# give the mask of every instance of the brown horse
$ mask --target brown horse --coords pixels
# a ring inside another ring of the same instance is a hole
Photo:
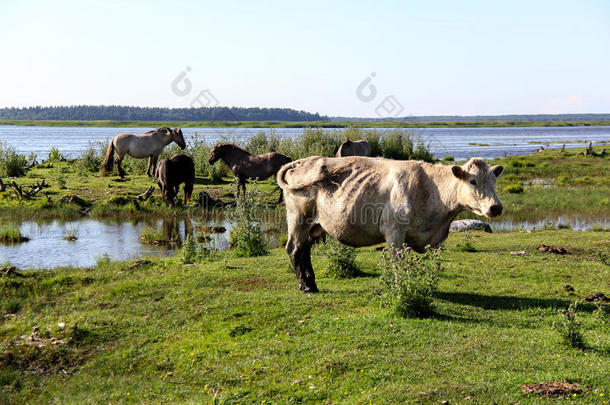
[[[170,207],[174,205],[174,200],[178,193],[180,184],[184,182],[184,205],[190,200],[195,179],[195,173],[194,164],[192,158],[183,154],[178,154],[170,158],[162,159],[157,168],[155,177],[159,186],[166,205]]]
[[[106,175],[112,171],[114,151],[118,154],[114,161],[117,165],[120,177],[123,178],[125,174],[121,166],[121,162],[127,154],[135,158],[144,158],[149,157],[147,172],[148,177],[154,177],[158,156],[166,146],[172,142],[176,142],[184,150],[186,146],[181,128],[172,129],[165,127],[155,130],[150,131],[144,134],[138,135],[123,133],[114,137],[109,144],[106,156],[102,165],[103,174]],[[152,168],[152,174],[150,173]]]
[[[283,165],[293,161],[290,157],[274,152],[261,155],[253,155],[247,151],[233,144],[223,143],[215,146],[211,149],[209,162],[210,166],[220,159],[224,162],[238,179],[237,194],[239,194],[241,186],[244,196],[246,191],[245,183],[247,179],[255,179],[264,180],[276,174]],[[278,204],[282,199],[282,195],[280,190],[280,198]]]

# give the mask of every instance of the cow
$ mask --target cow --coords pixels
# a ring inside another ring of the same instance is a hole
[[[346,139],[340,146],[335,156],[337,157],[356,156],[370,156],[371,152],[371,147],[368,141],[364,140],[352,141]]]
[[[435,246],[446,240],[450,224],[460,212],[468,210],[485,217],[494,217],[501,214],[503,207],[495,191],[496,180],[504,170],[502,166],[491,167],[480,158],[469,159],[463,166],[447,166],[416,161],[404,161],[381,158],[353,157],[331,158],[315,156],[295,161],[283,166],[277,174],[277,181],[285,195],[288,231],[286,250],[291,260],[301,290],[308,292],[318,292],[310,256],[312,244],[323,235],[327,234],[344,244],[355,247],[368,246],[384,242],[390,247],[398,248],[405,243],[419,253],[425,252],[427,246]]]

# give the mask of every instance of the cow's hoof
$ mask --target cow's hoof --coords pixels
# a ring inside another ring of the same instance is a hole
[[[305,286],[303,289],[304,292],[307,293],[318,293],[319,291],[317,287],[315,286],[311,287]]]

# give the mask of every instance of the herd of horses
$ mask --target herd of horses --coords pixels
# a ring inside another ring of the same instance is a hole
[[[181,128],[172,129],[163,127],[138,135],[123,133],[116,135],[109,144],[106,155],[102,164],[102,171],[105,176],[113,171],[113,163],[117,165],[119,177],[124,178],[125,173],[121,165],[122,160],[128,155],[134,158],[148,158],[147,176],[155,178],[161,191],[164,202],[170,207],[174,206],[180,184],[184,183],[184,203],[190,202],[195,179],[194,164],[192,158],[184,154],[177,154],[170,158],[162,159],[157,166],[158,157],[165,147],[174,142],[182,149],[187,148]],[[246,192],[246,180],[263,180],[276,175],[282,166],[293,161],[290,157],[276,152],[271,152],[260,155],[254,155],[239,146],[228,143],[221,143],[214,146],[210,152],[209,164],[211,165],[220,160],[224,162],[237,179],[237,194]],[[337,157],[355,155],[370,156],[370,146],[366,140],[352,141],[347,140],[338,148]],[[283,200],[281,191],[278,204]]]
[[[245,192],[246,179],[265,179],[275,174],[281,192],[280,201],[285,194],[288,235],[286,248],[301,290],[308,292],[318,292],[311,260],[311,248],[317,240],[327,234],[344,244],[356,247],[373,245],[383,242],[390,248],[400,248],[405,243],[419,253],[431,246],[437,246],[446,239],[452,222],[461,211],[469,211],[488,218],[502,214],[503,207],[495,191],[496,180],[503,172],[503,166],[490,166],[480,158],[471,158],[462,167],[370,157],[371,148],[367,141],[347,141],[341,145],[335,158],[313,156],[293,161],[290,157],[274,152],[256,156],[236,145],[225,143],[218,144],[210,150],[209,164],[222,160],[238,179],[237,192]],[[155,177],[166,204],[172,207],[180,185],[184,183],[185,204],[190,199],[195,178],[193,159],[183,153],[163,160],[156,166],[157,159],[163,148],[174,141],[184,150],[186,146],[181,129],[172,129],[164,127],[141,135],[119,134],[111,141],[103,165],[104,174],[111,171],[115,152],[120,177],[125,175],[119,163],[127,155],[137,158],[149,158],[147,174]]]

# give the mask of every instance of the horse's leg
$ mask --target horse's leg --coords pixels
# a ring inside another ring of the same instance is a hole
[[[245,199],[246,191],[246,181],[245,177],[240,177],[239,179],[239,183],[240,183],[242,188],[243,196]],[[239,194],[239,189],[238,192]]]
[[[287,217],[288,227],[288,240],[286,246],[286,250],[291,260],[295,274],[299,283],[299,289],[305,292],[319,292],[315,282],[315,277],[311,262],[311,248],[313,241],[309,234],[306,218],[302,215],[297,213],[293,215],[294,210],[289,209]]]
[[[152,156],[151,155],[152,167],[152,175],[155,176],[156,176],[157,161],[158,161],[159,154],[157,154]]]
[[[151,165],[152,161],[152,154],[149,158],[147,168],[146,173],[148,177],[151,177],[150,172]]]
[[[119,175],[121,179],[123,179],[125,175],[125,173],[121,165],[124,155],[122,157],[117,151],[117,156],[115,160],[115,162],[117,166]]]

